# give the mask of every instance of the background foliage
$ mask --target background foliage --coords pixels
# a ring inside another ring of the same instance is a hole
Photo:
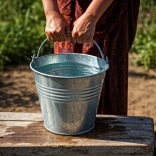
[[[0,20],[1,18],[0,27],[0,66],[1,66],[7,63],[8,64],[9,62],[14,63],[21,64],[25,62],[30,62],[31,60],[31,56],[35,53],[37,52],[38,48],[41,43],[45,38],[44,30],[45,24],[45,19],[43,11],[43,9],[41,1],[35,0],[12,0],[14,1],[6,0],[1,0],[0,3]]]
[[[135,41],[131,49],[131,52],[138,54],[138,57],[136,61],[136,65],[144,65],[145,70],[146,69],[148,68],[152,68],[156,69],[156,0],[140,0],[141,4],[140,7],[140,11],[138,21],[138,26]]]
[[[45,19],[42,5],[41,1],[35,0],[12,0],[14,1],[6,0],[1,0],[0,3],[0,35],[0,67],[4,66],[5,64],[14,63],[20,64],[27,63],[31,61],[31,56],[37,52],[38,48],[41,43],[45,38],[44,30],[45,24]],[[135,41],[131,50],[131,52],[138,54],[139,56],[136,62],[137,65],[144,65],[145,69],[151,67],[151,68],[156,67],[156,0],[141,0],[140,12],[139,19],[138,27]],[[48,49],[53,47],[53,43],[45,45],[43,51],[47,51]]]

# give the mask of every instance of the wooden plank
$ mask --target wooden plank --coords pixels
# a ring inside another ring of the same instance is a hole
[[[107,123],[116,122],[133,123],[131,122],[138,124],[136,123],[153,124],[153,119],[148,117],[132,116],[123,116],[107,115],[97,115],[98,119],[97,118],[98,122]],[[24,120],[31,121],[43,121],[42,114],[38,113],[26,113],[10,112],[0,112],[0,118],[1,122],[3,120],[8,121],[6,120],[15,121],[13,120],[18,121],[26,121]],[[105,118],[105,120],[102,119]],[[131,120],[128,119],[130,118]]]
[[[138,127],[138,124],[132,124],[134,123],[129,124],[125,123],[124,124],[118,123],[112,124],[114,123],[109,124],[103,123],[99,123],[97,119],[96,124],[97,122],[100,124],[95,125],[97,126],[95,127],[100,126],[100,129],[101,127],[103,131],[103,129],[107,130],[105,129],[110,130],[110,129],[113,130],[111,129],[116,130],[121,130],[123,129],[123,125],[125,126],[124,128],[128,130],[140,130],[144,129],[145,132],[146,130],[149,131],[149,130],[153,131],[153,126],[152,128],[151,124],[145,124],[147,125],[140,124]],[[4,126],[2,127],[9,126],[15,126],[15,124],[20,124],[22,127],[23,123],[24,125],[27,124],[34,122],[32,121],[18,121],[18,122],[7,120],[9,121],[0,121],[0,126]]]
[[[74,147],[70,148],[70,147],[63,150],[60,150],[60,149],[56,147],[57,148],[45,147],[36,147],[36,149],[35,149],[32,147],[24,147],[22,148],[4,148],[1,150],[0,151],[0,155],[4,154],[4,153],[6,154],[2,156],[15,156],[13,155],[20,156],[29,156],[27,155],[34,156],[69,156],[153,156],[153,154],[152,152],[144,153],[132,153],[134,154],[128,153],[120,153],[120,151],[117,152],[119,153],[111,153],[112,149],[109,149],[106,153],[105,151],[105,147],[103,151],[103,146],[101,149],[94,147],[92,147],[92,150],[89,149],[85,147]],[[129,148],[132,150],[135,150],[133,149]],[[96,154],[95,152],[96,150]]]
[[[26,113],[12,112],[0,112],[0,121],[4,121],[2,120],[6,121],[10,120],[11,121],[43,121],[42,114],[38,113]]]
[[[95,128],[91,131],[85,134],[77,136],[65,136],[57,135],[46,130],[43,126],[42,114],[32,113],[7,113],[1,112],[0,115],[0,153],[11,155],[10,154],[23,155],[27,153],[27,155],[32,155],[37,152],[41,155],[75,155],[73,156],[80,155],[105,155],[118,156],[116,155],[125,156],[131,155],[144,156],[153,156],[154,146],[154,138],[153,121],[151,118],[141,117],[127,117],[115,116],[101,115],[97,115],[96,124]]]
[[[153,133],[149,133],[149,130],[147,129],[143,131],[139,129],[135,129],[135,130],[130,128],[130,125],[126,125],[127,124],[123,125],[128,127],[129,126],[129,128],[125,128],[124,130],[119,127],[121,126],[117,126],[117,128],[113,128],[105,129],[105,127],[99,130],[97,126],[92,131],[96,137],[103,137],[103,139],[132,139],[130,138],[136,139],[140,139],[142,143],[142,139],[146,140],[152,138],[150,137],[154,137],[154,135]],[[9,127],[17,126],[24,127],[28,125],[30,125],[28,131],[27,129],[27,133],[22,135],[22,137],[28,137],[28,134],[31,139],[33,138],[31,137],[38,137],[40,136],[44,137],[48,134],[45,133],[46,131],[44,127],[43,128],[43,123],[38,124],[38,123],[31,125],[32,122],[16,122],[16,125],[14,121],[8,121],[8,123],[2,121],[2,126],[0,126],[1,131],[0,132],[0,137],[6,136],[5,137],[5,138],[10,137],[12,137],[12,135],[11,136],[7,134],[11,134],[15,131],[15,128],[11,128]],[[39,132],[38,134],[36,130],[37,128],[40,133]],[[9,128],[9,131],[7,130],[8,131],[5,130]],[[98,134],[95,132],[98,131]],[[16,137],[14,134],[14,138]],[[41,135],[40,132],[41,133],[43,134]],[[85,134],[86,136],[88,135],[86,134]],[[134,134],[135,132],[135,136]],[[17,137],[19,137],[18,135]]]

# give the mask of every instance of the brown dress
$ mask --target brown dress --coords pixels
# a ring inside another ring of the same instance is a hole
[[[135,37],[139,6],[140,2],[139,0],[114,0],[113,2],[101,17],[97,23],[94,38],[102,49],[105,56],[108,56],[109,60],[110,67],[106,74],[105,80],[102,91],[98,111],[98,113],[103,114],[127,115],[128,81],[128,53],[131,47]],[[68,22],[69,22],[72,30],[73,22],[81,16],[91,2],[91,0],[57,0],[60,11]],[[98,50],[93,43],[89,44],[75,44],[71,42],[55,42],[54,47],[54,53],[68,53],[72,52],[79,53],[83,53],[93,55],[100,57]]]

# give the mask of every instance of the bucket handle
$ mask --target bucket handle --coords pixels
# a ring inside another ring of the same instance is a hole
[[[92,42],[95,44],[99,51],[102,58],[102,59],[108,62],[108,58],[106,55],[106,60],[105,60],[104,55],[102,51],[97,42],[93,39],[92,38]],[[42,47],[44,44],[48,39],[46,38],[42,43],[39,48],[38,51],[37,56],[35,56],[35,53],[32,57],[32,60],[37,59],[39,57],[40,53],[40,51]],[[66,34],[71,34],[71,31],[66,31]]]

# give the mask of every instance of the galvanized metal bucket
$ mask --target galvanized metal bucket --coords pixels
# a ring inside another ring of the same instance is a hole
[[[39,57],[41,47],[45,43],[47,39],[40,45],[37,56],[33,55],[32,60],[29,67],[33,70],[37,89],[45,128],[50,131],[58,134],[67,135],[76,135],[86,133],[94,128],[96,115],[102,88],[106,72],[109,68],[109,64],[107,59],[105,60],[102,52],[100,48],[97,43],[93,39],[93,41],[99,50],[102,58],[100,58],[90,55],[78,53],[58,54],[52,54]],[[58,62],[76,62],[89,65],[90,67],[94,67],[102,69],[100,73],[97,73],[92,75],[71,77],[63,76],[49,75],[38,71],[38,68],[50,64],[60,63]]]

